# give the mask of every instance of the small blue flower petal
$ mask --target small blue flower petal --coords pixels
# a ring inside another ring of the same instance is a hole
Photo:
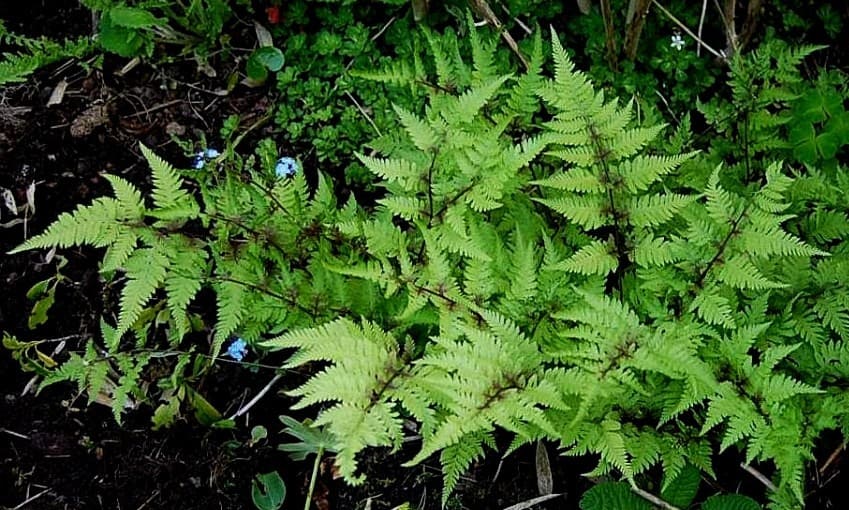
[[[203,154],[205,158],[210,159],[216,158],[220,156],[220,152],[217,150],[213,148],[207,148],[204,152]]]
[[[298,164],[296,160],[290,157],[281,157],[277,162],[275,166],[275,173],[278,178],[288,177],[292,177],[297,174],[298,170]]]
[[[204,167],[205,163],[205,159],[203,157],[203,152],[196,154],[194,158],[192,160],[192,168],[196,169],[200,169]]]
[[[238,361],[242,361],[244,357],[247,353],[247,344],[244,340],[240,338],[236,338],[230,345],[227,350],[227,354],[235,360]]]

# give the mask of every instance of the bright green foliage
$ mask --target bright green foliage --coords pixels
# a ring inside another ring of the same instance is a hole
[[[340,467],[350,481],[359,481],[353,454],[367,444],[398,446],[401,416],[409,415],[422,425],[422,450],[409,462],[413,464],[441,451],[448,493],[496,427],[515,432],[513,447],[543,438],[559,441],[571,454],[596,453],[601,457],[594,476],[618,472],[631,482],[658,464],[668,481],[692,472],[689,464],[711,474],[711,451],[735,445],[746,450],[747,460],[773,460],[779,468],[774,508],[792,508],[801,498],[802,471],[815,437],[835,423],[837,394],[824,391],[818,380],[783,370],[801,349],[792,339],[781,335],[786,297],[796,285],[782,263],[813,266],[828,263],[832,252],[789,232],[792,183],[781,164],[764,165],[757,181],[740,183],[736,174],[706,166],[694,153],[666,154],[647,151],[660,128],[634,125],[629,106],[606,100],[575,69],[556,38],[553,43],[555,74],[551,80],[491,75],[479,48],[470,67],[453,59],[450,52],[435,51],[436,83],[423,114],[395,109],[409,139],[378,143],[387,157],[359,156],[365,165],[382,180],[387,191],[371,217],[338,226],[343,232],[362,238],[368,252],[361,264],[336,264],[336,271],[372,281],[406,305],[396,318],[385,323],[386,332],[337,321],[328,326],[349,332],[333,335],[325,327],[287,334],[264,344],[272,348],[298,347],[291,364],[322,358],[332,365],[298,390],[302,405],[330,400],[336,403],[318,418],[337,431]],[[525,130],[523,143],[512,142],[505,127],[519,115],[506,101],[520,84],[531,82],[551,115],[540,134]],[[815,424],[797,421],[814,401],[830,403]],[[819,307],[838,333],[846,323],[840,310]],[[822,216],[823,236],[844,235],[833,216]],[[427,327],[411,339],[423,353],[406,365],[398,361],[412,355],[406,337]],[[684,164],[707,175],[680,181],[677,174]],[[361,378],[367,391],[350,394],[352,373]],[[789,448],[789,433],[804,438],[805,448]],[[368,361],[351,359],[354,352],[370,353]]]
[[[116,328],[103,326],[108,351],[120,353],[122,334],[132,332],[143,345],[151,325],[167,324],[168,339],[179,343],[197,322],[192,300],[202,287],[216,292],[217,310],[210,349],[214,355],[236,333],[255,347],[292,350],[286,369],[307,364],[322,367],[291,394],[300,398],[296,407],[322,406],[315,424],[330,432],[340,473],[349,483],[363,482],[356,456],[368,446],[400,447],[407,423],[416,423],[422,444],[408,465],[440,454],[445,480],[443,504],[469,465],[494,443],[496,429],[513,433],[510,450],[541,440],[556,442],[567,455],[597,454],[599,462],[589,475],[622,477],[615,498],[631,500],[631,488],[662,472],[661,491],[684,506],[691,504],[698,472],[713,477],[713,454],[734,448],[745,462],[775,465],[771,509],[799,508],[804,498],[805,470],[817,439],[828,429],[847,433],[849,301],[845,195],[849,192],[846,171],[797,169],[763,158],[768,146],[749,152],[749,164],[721,165],[715,156],[685,151],[687,129],[682,127],[664,151],[657,149],[662,127],[638,124],[628,104],[604,98],[575,67],[556,37],[552,35],[553,77],[544,77],[541,37],[527,74],[502,72],[485,37],[469,37],[472,61],[464,62],[454,34],[424,33],[435,62],[387,70],[384,74],[416,72],[428,98],[424,108],[397,105],[398,130],[375,141],[375,152],[356,156],[379,181],[383,192],[365,209],[352,196],[339,208],[329,183],[319,174],[311,191],[302,172],[291,178],[276,178],[271,171],[279,152],[271,141],[262,141],[255,156],[211,162],[195,175],[201,200],[189,193],[176,169],[145,150],[153,171],[152,208],[129,184],[111,177],[116,193],[61,219],[20,249],[85,243],[108,248],[104,268],[126,274]],[[89,375],[74,358],[64,377],[97,388],[100,373]],[[796,96],[770,85],[767,94],[789,103]],[[791,53],[781,65],[794,67],[803,53]],[[118,367],[132,379],[137,365]],[[768,99],[756,96],[752,109]]]
[[[0,46],[8,46],[15,50],[0,53],[0,86],[10,83],[23,82],[35,71],[42,67],[65,58],[80,58],[92,51],[93,45],[87,38],[61,43],[45,38],[31,38],[18,35],[8,32],[0,19]]]
[[[106,248],[100,271],[122,282],[116,326],[101,322],[101,335],[106,357],[97,356],[100,348],[89,342],[88,359],[75,356],[47,378],[46,384],[72,379],[94,398],[104,385],[102,378],[108,373],[118,373],[114,401],[126,401],[130,394],[139,392],[137,366],[141,370],[143,357],[125,352],[124,334],[131,332],[138,347],[154,346],[164,332],[168,348],[177,348],[187,335],[203,327],[203,317],[193,302],[202,288],[213,289],[218,299],[210,348],[213,359],[234,334],[252,342],[263,332],[278,332],[294,325],[307,325],[339,313],[343,309],[367,314],[378,298],[367,283],[343,281],[342,275],[326,270],[317,258],[333,253],[336,261],[351,250],[338,244],[344,239],[338,231],[326,226],[338,212],[332,192],[323,183],[311,198],[303,174],[279,180],[272,174],[278,150],[268,142],[246,164],[252,166],[259,160],[259,170],[246,174],[216,170],[201,172],[201,202],[189,192],[179,171],[143,146],[141,150],[151,168],[153,187],[148,204],[136,188],[118,176],[106,175],[116,196],[97,198],[93,203],[62,215],[45,231],[14,250],[85,245]],[[187,395],[178,382],[172,382],[169,391]],[[253,179],[253,186],[244,187],[244,178]],[[119,355],[134,361],[135,365],[125,363]],[[177,400],[163,396],[173,406]]]

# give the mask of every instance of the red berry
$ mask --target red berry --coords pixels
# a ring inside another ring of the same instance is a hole
[[[269,23],[273,25],[279,23],[280,19],[280,14],[279,7],[275,6],[270,7],[266,8],[267,17]]]

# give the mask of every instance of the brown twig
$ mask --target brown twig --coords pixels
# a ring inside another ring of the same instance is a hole
[[[727,56],[714,49],[706,43],[698,36],[689,29],[684,23],[679,20],[669,11],[665,8],[656,0],[652,0],[652,3],[659,8],[664,15],[665,15],[698,43],[717,58],[722,60],[726,60]]]
[[[840,454],[844,451],[846,447],[846,443],[844,442],[835,449],[830,455],[822,466],[818,470],[819,476],[823,476],[829,466],[835,462]]]
[[[743,462],[741,462],[739,466],[749,473],[755,478],[759,481],[771,491],[776,492],[777,488],[773,482],[759,471],[753,467]]]
[[[641,33],[651,4],[651,0],[631,0],[629,7],[629,16],[626,21],[626,33],[624,45],[627,58],[631,60],[635,58]]]
[[[482,17],[499,32],[506,43],[517,56],[526,69],[530,69],[530,64],[522,54],[516,42],[495,14],[486,0],[469,0],[469,2],[475,12]]]
[[[736,0],[726,0],[723,12],[723,17],[725,22],[726,34],[726,49],[725,53],[728,55],[732,55],[738,51],[738,39],[736,31]]]
[[[747,7],[747,15],[742,27],[741,32],[738,38],[738,51],[742,51],[748,44],[756,31],[761,14],[763,1],[761,0],[750,0]]]
[[[661,508],[665,510],[680,510],[679,508],[646,491],[636,486],[632,486],[631,489],[634,493],[650,502],[655,506]]]
[[[610,0],[600,0],[602,16],[605,28],[605,40],[607,51],[607,60],[611,67],[614,71],[618,70],[617,48],[613,23],[612,11],[610,3]]]

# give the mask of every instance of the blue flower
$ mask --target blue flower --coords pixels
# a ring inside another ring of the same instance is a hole
[[[248,352],[247,343],[241,338],[236,338],[230,345],[227,350],[227,354],[235,360],[238,361],[242,361],[244,357]]]
[[[192,160],[192,168],[197,169],[202,169],[205,164],[205,160],[203,156],[203,152],[198,152],[194,157]]]
[[[292,177],[297,174],[298,170],[298,164],[296,160],[290,157],[281,157],[277,162],[275,168],[275,173],[278,178],[288,177]]]
[[[195,154],[192,160],[192,168],[196,169],[200,169],[204,167],[207,161],[214,159],[220,156],[220,152],[213,148],[207,148],[200,151]]]

